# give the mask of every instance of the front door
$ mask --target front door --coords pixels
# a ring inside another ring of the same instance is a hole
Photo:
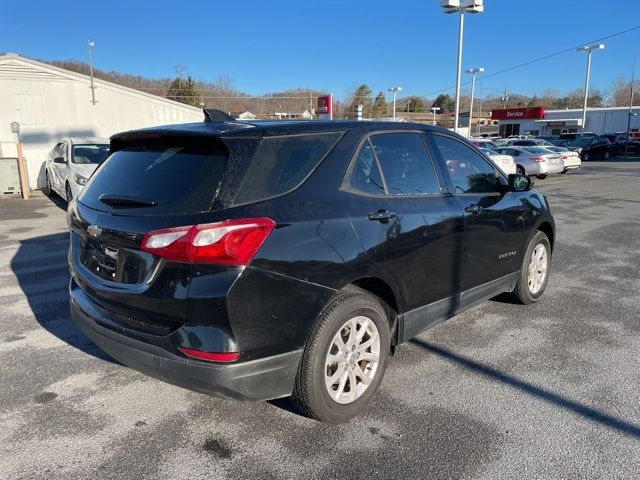
[[[484,285],[493,283],[499,279],[519,270],[524,246],[524,226],[522,214],[523,207],[517,195],[510,193],[501,193],[501,186],[507,182],[490,162],[468,145],[453,137],[433,133],[430,137],[446,169],[456,201],[464,212],[465,222],[465,254],[462,271],[462,284],[465,291]]]

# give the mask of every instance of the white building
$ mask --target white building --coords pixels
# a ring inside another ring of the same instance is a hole
[[[203,121],[202,110],[170,100],[98,79],[94,80],[96,104],[92,103],[89,77],[13,54],[0,55],[0,158],[17,157],[17,135],[11,131],[11,122],[19,122],[24,154],[26,161],[29,186],[34,189],[43,184],[43,164],[49,151],[61,137],[108,137],[120,131],[165,124]]]
[[[491,119],[499,119],[500,135],[506,137],[513,135],[529,134],[534,136],[541,135],[552,135],[557,136],[563,133],[571,133],[583,131],[592,132],[599,135],[611,133],[626,132],[629,118],[629,107],[588,108],[585,125],[582,125],[582,109],[546,110],[540,107],[518,108],[493,110]],[[632,108],[631,125],[631,131],[640,131],[640,106]]]

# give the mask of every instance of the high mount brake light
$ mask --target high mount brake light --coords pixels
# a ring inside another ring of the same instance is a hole
[[[214,223],[180,227],[151,231],[144,236],[140,249],[166,259],[180,262],[234,265],[247,265],[255,255],[275,226],[275,222],[268,218],[262,217],[233,220],[228,220]]]

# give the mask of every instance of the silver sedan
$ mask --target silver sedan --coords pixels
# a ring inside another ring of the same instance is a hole
[[[497,149],[498,153],[512,156],[516,165],[516,170],[518,174],[531,176],[535,175],[536,177],[541,179],[550,174],[562,173],[564,170],[564,164],[560,154],[548,150],[544,148],[535,146],[527,147],[521,147],[510,146]]]

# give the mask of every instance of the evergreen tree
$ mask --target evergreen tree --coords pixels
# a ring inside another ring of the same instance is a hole
[[[388,117],[388,107],[384,93],[381,90],[376,97],[373,104],[373,117],[377,118],[384,117]]]
[[[194,106],[199,106],[201,102],[201,98],[196,88],[196,84],[192,77],[188,76],[186,80],[184,80],[178,77],[172,82],[167,92],[166,98]]]
[[[358,86],[353,94],[353,98],[350,104],[350,116],[353,117],[355,116],[355,108],[358,104],[363,106],[363,118],[370,118],[372,115],[373,104],[372,99],[372,92],[369,86],[365,84],[361,84],[363,85]]]
[[[452,111],[454,107],[454,100],[450,95],[446,94],[440,94],[434,101],[432,107],[441,107],[439,113],[443,114],[444,113],[448,113]]]
[[[417,97],[410,97],[408,107],[409,112],[422,112],[425,110],[425,106],[424,102],[421,98]]]

